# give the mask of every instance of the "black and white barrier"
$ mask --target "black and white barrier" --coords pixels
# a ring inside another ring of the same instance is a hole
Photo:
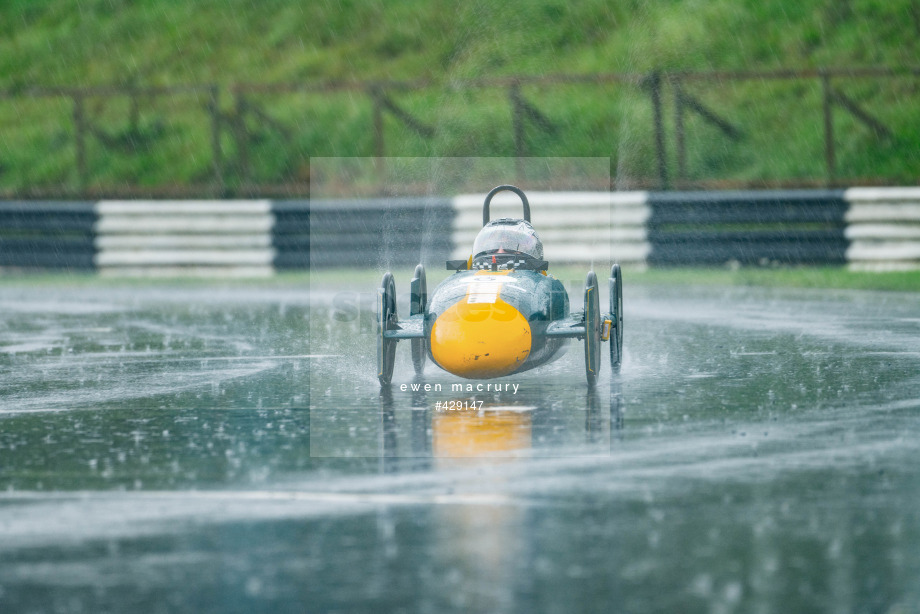
[[[204,275],[267,276],[278,270],[347,267],[396,268],[422,263],[439,268],[446,259],[467,258],[482,223],[482,193],[447,197],[304,200],[32,202],[0,202],[0,269],[84,269],[112,275]],[[854,188],[846,190],[691,192],[529,192],[533,224],[544,242],[546,258],[551,264],[661,266],[812,264],[845,264],[857,270],[920,270],[920,188]],[[492,218],[521,215],[520,201],[511,193],[500,193],[493,201]]]
[[[844,264],[846,256],[845,217],[848,207],[841,190],[787,191],[664,192],[650,194],[649,203],[652,212],[648,222],[649,238],[652,247],[648,262],[652,265],[713,265],[732,263],[744,265],[793,264]]]
[[[275,223],[271,200],[236,201],[102,201],[97,204],[98,221],[95,230],[95,264],[100,273],[118,275],[206,275],[267,276],[273,274],[275,251],[272,245],[272,235]]]
[[[528,192],[531,213],[531,221],[544,245],[544,258],[552,264],[570,264],[599,263],[643,264],[647,261],[651,248],[647,235],[647,223],[651,213],[647,192]],[[456,212],[453,227],[453,259],[466,258],[470,255],[475,237],[482,227],[483,194],[470,194],[454,197],[453,208]],[[511,192],[501,192],[493,198],[490,211],[492,219],[503,217],[521,217],[522,206],[519,198]]]
[[[450,199],[443,197],[423,197],[393,198],[336,199],[314,199],[310,201],[281,201],[273,203],[276,222],[273,232],[273,244],[277,250],[276,267],[280,269],[301,268],[359,267],[382,268],[413,266],[421,262],[431,265],[448,260],[451,252],[451,230],[455,213]]]
[[[534,225],[544,241],[547,261],[561,263],[595,263],[607,260],[624,264],[660,266],[681,266],[805,264],[846,265],[855,270],[897,270],[920,269],[920,187],[898,188],[853,188],[846,190],[786,190],[691,192],[529,193]],[[453,200],[457,215],[454,232],[454,257],[466,257],[481,221],[481,204],[484,194],[458,196]],[[520,206],[512,194],[500,194],[494,202],[505,202],[514,216]]]
[[[845,198],[850,205],[846,215],[846,237],[849,243],[846,254],[846,258],[850,268],[857,270],[903,270],[920,269],[920,188],[852,188],[846,191]]]
[[[94,268],[94,241],[97,218],[94,202],[56,202],[0,201],[0,268],[90,270]]]

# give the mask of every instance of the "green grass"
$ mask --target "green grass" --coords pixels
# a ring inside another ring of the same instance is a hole
[[[919,292],[920,288],[920,271],[876,272],[855,272],[842,268],[820,267],[796,267],[792,268],[768,269],[743,268],[735,270],[725,269],[653,269],[631,274],[629,278],[632,283],[645,284],[667,285],[781,287],[804,288]]]
[[[920,292],[920,271],[876,272],[858,272],[839,267],[744,268],[739,269],[719,268],[637,269],[627,267],[623,273],[625,285],[710,286],[735,286]],[[367,287],[370,292],[379,284],[382,272],[372,269],[344,269],[309,272],[284,272],[270,278],[234,279],[108,277],[89,273],[43,273],[0,276],[0,287],[106,288],[143,287],[195,287],[294,288],[332,288],[342,285]],[[565,282],[568,288],[577,287],[587,272],[587,267],[566,266],[553,268],[552,274]],[[393,270],[398,291],[408,291],[408,283],[412,276],[412,268]],[[428,286],[432,288],[451,273],[439,270],[428,270]]]
[[[761,268],[665,268],[661,269],[628,267],[623,270],[624,284],[643,285],[727,286],[776,287],[920,292],[920,271],[876,272],[851,271],[841,267],[796,267],[769,269]],[[302,275],[318,287],[333,286],[339,283],[362,284],[372,288],[380,282],[380,271],[347,269],[319,271],[307,274],[281,274],[274,283],[301,283]],[[551,273],[570,288],[575,287],[584,280],[588,267],[565,266],[552,268]],[[398,289],[407,288],[412,270],[393,270]],[[439,270],[428,272],[428,286],[432,287],[450,274]],[[598,276],[604,282],[607,271]]]
[[[458,80],[513,75],[701,70],[764,70],[784,68],[915,65],[920,54],[920,8],[916,0],[776,0],[671,0],[651,3],[638,0],[524,0],[508,3],[480,0],[458,3],[435,0],[308,2],[232,0],[188,2],[177,0],[8,0],[0,5],[0,88],[19,93],[32,86],[171,85],[212,82],[221,88],[223,174],[231,193],[250,181],[259,184],[306,183],[310,156],[374,156],[371,98],[365,93],[253,95],[250,100],[278,123],[275,127],[238,113],[231,86],[238,83],[313,83],[340,80],[430,80],[432,89],[390,94],[396,103],[435,130],[433,138],[422,137],[390,115],[383,117],[386,156],[508,156],[514,154],[507,90],[456,90],[450,86]],[[686,83],[686,91],[740,128],[744,136],[735,143],[694,114],[686,117],[688,179],[693,181],[808,182],[825,178],[820,84],[817,80],[756,82]],[[214,175],[206,95],[183,95],[139,100],[137,125],[132,125],[129,99],[87,99],[87,119],[109,137],[87,137],[88,187],[101,193],[127,187],[209,186]],[[608,156],[620,186],[648,182],[656,174],[651,109],[647,94],[633,85],[524,86],[521,94],[549,118],[555,129],[547,133],[530,124],[525,128],[525,153],[534,156]],[[889,126],[895,137],[882,141],[840,108],[833,115],[839,178],[879,178],[894,183],[917,183],[920,160],[920,90],[914,77],[889,80],[836,80],[833,85]],[[24,191],[34,188],[77,190],[72,100],[31,98],[0,99],[0,191]],[[669,167],[676,174],[673,91],[666,85],[664,95]],[[246,122],[248,135],[242,142],[231,128],[234,122]]]
[[[798,266],[781,268],[739,268],[717,267],[648,268],[636,269],[627,266],[623,272],[624,284],[682,286],[734,286],[863,290],[920,292],[920,271],[876,272],[851,271],[844,267],[818,267]],[[584,280],[586,269],[574,267],[556,267],[552,272],[556,277],[566,280]],[[599,276],[602,282],[607,272]]]

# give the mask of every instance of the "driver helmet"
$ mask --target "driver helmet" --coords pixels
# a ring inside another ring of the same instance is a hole
[[[506,218],[491,221],[483,227],[474,241],[473,250],[474,258],[498,253],[523,254],[538,260],[543,260],[543,245],[536,232],[530,223],[522,219]]]

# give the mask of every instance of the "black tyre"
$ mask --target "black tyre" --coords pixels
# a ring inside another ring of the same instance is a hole
[[[420,314],[425,314],[427,307],[427,286],[425,270],[422,264],[418,264],[416,268],[413,278],[410,283],[410,317]],[[426,343],[427,339],[411,339],[411,353],[414,369],[417,376],[422,374],[426,363],[427,355],[427,347]]]
[[[623,310],[622,287],[622,274],[619,264],[613,264],[609,280],[610,304],[610,312],[613,321],[610,340],[610,349],[611,367],[614,373],[619,373],[621,368],[623,347]]]
[[[377,300],[377,349],[378,379],[381,385],[386,386],[390,384],[395,361],[396,339],[385,338],[384,331],[394,329],[398,320],[396,302],[395,283],[391,273],[387,272],[383,277],[378,293]]]
[[[586,276],[584,303],[585,307],[585,369],[588,385],[593,387],[596,383],[600,367],[601,357],[601,316],[599,307],[598,288],[597,278],[594,272],[590,271]]]

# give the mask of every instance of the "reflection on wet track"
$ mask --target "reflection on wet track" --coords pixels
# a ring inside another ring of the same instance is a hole
[[[0,343],[0,612],[60,611],[275,612],[380,610],[534,612],[920,611],[920,472],[916,460],[920,447],[920,322],[915,295],[777,290],[628,288],[626,354],[621,375],[605,374],[594,391],[585,387],[581,352],[574,351],[542,369],[489,382],[502,392],[454,389],[468,382],[430,367],[417,381],[406,348],[400,347],[392,386],[382,390],[376,382],[370,312],[336,319],[332,305],[345,288],[294,290],[77,290],[64,294],[39,287],[6,292]]]
[[[400,459],[406,456],[434,461],[413,464],[417,467],[442,468],[473,465],[472,459],[480,459],[477,463],[491,465],[520,458],[534,458],[536,432],[539,455],[585,455],[591,453],[610,453],[611,434],[615,440],[622,425],[622,393],[619,378],[611,378],[609,385],[584,389],[584,423],[576,427],[584,445],[574,448],[553,448],[544,445],[560,427],[553,425],[552,409],[543,397],[534,397],[531,402],[516,399],[507,393],[499,393],[487,401],[472,399],[468,396],[446,395],[435,392],[442,400],[429,402],[429,393],[421,389],[412,393],[409,416],[410,426],[404,430],[409,441],[404,443],[399,419],[405,412],[397,412],[392,386],[384,387],[380,392],[380,456],[384,459]],[[405,465],[398,462],[386,462],[387,472],[400,471]],[[346,456],[355,455],[350,451],[340,453]]]

